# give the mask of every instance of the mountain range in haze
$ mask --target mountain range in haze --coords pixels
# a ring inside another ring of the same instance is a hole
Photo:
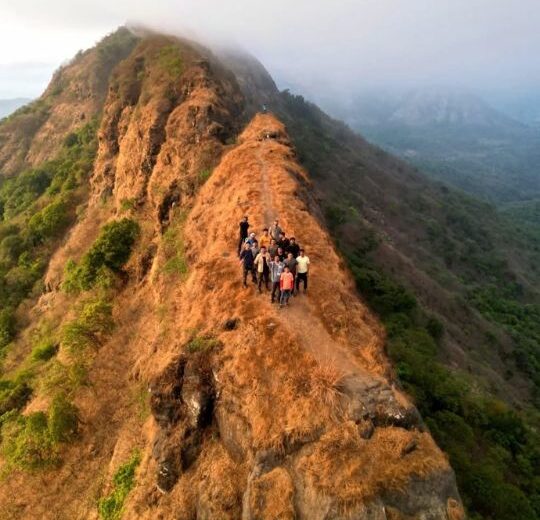
[[[364,92],[350,98],[343,96],[326,97],[323,102],[325,107],[375,143],[415,165],[439,179],[494,203],[525,202],[537,199],[540,195],[540,129],[526,122],[517,120],[495,109],[479,96],[466,89],[442,87],[425,87],[406,92],[384,91]]]

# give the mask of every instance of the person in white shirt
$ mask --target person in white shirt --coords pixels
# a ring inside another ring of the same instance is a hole
[[[300,249],[299,255],[296,259],[297,263],[296,270],[296,292],[299,293],[300,283],[303,280],[304,288],[304,293],[308,292],[307,291],[308,285],[308,275],[310,262],[309,257],[305,255],[304,249]]]

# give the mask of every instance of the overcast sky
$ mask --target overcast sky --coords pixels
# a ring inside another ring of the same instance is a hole
[[[280,83],[317,84],[334,90],[383,85],[414,86],[428,83],[451,84],[481,88],[526,88],[540,86],[540,0],[175,0],[0,0],[0,98],[38,95],[44,88],[53,70],[81,49],[91,46],[104,35],[125,22],[141,23],[167,31],[194,35],[207,40],[232,42],[245,48],[257,56]]]

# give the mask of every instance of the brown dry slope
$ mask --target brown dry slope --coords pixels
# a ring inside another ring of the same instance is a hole
[[[178,344],[171,348],[171,362],[152,384],[152,408],[157,424],[153,451],[160,489],[169,492],[142,513],[149,495],[138,489],[130,505],[131,517],[168,518],[318,519],[359,518],[459,518],[462,512],[449,463],[420,424],[418,414],[405,397],[389,384],[389,370],[382,348],[382,330],[354,293],[353,285],[326,232],[321,228],[316,203],[311,199],[309,180],[297,163],[283,125],[271,115],[257,115],[240,137],[238,146],[228,153],[200,192],[186,221],[184,231],[191,275],[174,293]],[[295,298],[289,310],[272,307],[266,294],[259,296],[253,288],[240,289],[240,270],[234,254],[236,222],[247,212],[257,230],[272,216],[278,216],[287,232],[301,238],[313,263],[311,294]],[[211,348],[192,348],[186,330],[221,340]]]

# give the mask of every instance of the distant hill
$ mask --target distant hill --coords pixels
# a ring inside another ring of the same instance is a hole
[[[11,99],[0,99],[0,119],[5,117],[9,115],[22,106],[30,102],[32,100],[29,98],[13,98]]]
[[[359,95],[353,100],[341,106],[338,100],[327,106],[331,111],[376,144],[421,168],[436,178],[495,203],[518,201],[538,197],[540,193],[540,130],[522,123],[496,110],[475,94],[463,89],[432,87],[415,90],[406,94],[371,92]]]

